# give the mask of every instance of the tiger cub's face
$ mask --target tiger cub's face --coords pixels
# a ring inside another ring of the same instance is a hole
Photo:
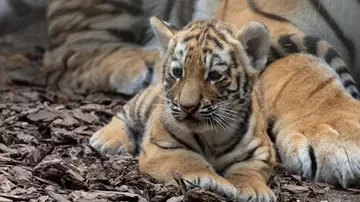
[[[214,129],[221,127],[225,128],[230,124],[236,122],[241,113],[250,103],[251,86],[256,75],[264,68],[266,61],[266,55],[271,42],[267,28],[262,24],[254,22],[239,30],[223,22],[214,20],[197,21],[190,24],[181,30],[176,29],[154,17],[150,20],[163,51],[163,82],[169,111],[178,122],[186,124],[189,128],[198,128],[202,126],[209,126]]]

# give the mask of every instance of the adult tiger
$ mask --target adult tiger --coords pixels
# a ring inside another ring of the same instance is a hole
[[[167,0],[137,0],[133,1],[121,0],[98,0],[94,1],[80,0],[65,1],[57,0],[50,0],[47,8],[48,30],[50,40],[49,49],[45,57],[46,75],[48,84],[64,88],[88,91],[113,91],[126,94],[134,94],[149,84],[157,80],[161,74],[154,65],[158,59],[158,52],[153,50],[156,45],[147,20],[148,17],[154,15],[168,21],[174,26],[182,27],[193,19],[214,18],[218,13],[218,18],[236,24],[241,25],[244,20],[254,17],[258,20],[273,24],[280,29],[290,27],[294,25],[306,35],[315,36],[330,42],[352,69],[356,78],[360,78],[360,71],[355,68],[360,65],[360,47],[360,43],[357,39],[360,35],[357,20],[360,16],[360,7],[357,0],[341,1],[295,0],[225,0],[205,1],[179,0],[175,1]],[[16,16],[22,19],[31,19],[31,15],[46,7],[46,0],[39,1],[29,0],[7,0],[2,3],[0,21],[17,28],[24,26],[27,21],[20,21],[21,23],[9,23],[13,21],[9,16]],[[288,34],[295,29],[289,30],[282,32]],[[348,75],[343,76],[347,81]]]

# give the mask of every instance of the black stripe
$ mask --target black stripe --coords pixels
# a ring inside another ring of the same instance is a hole
[[[223,49],[224,48],[220,41],[215,37],[213,37],[209,35],[207,36],[207,40],[213,42],[216,46],[217,47],[221,49]]]
[[[196,150],[188,144],[180,139],[174,134],[173,134],[167,126],[166,124],[162,123],[164,127],[164,128],[169,135],[174,139],[185,147],[185,148],[194,152],[196,152]]]
[[[201,139],[199,134],[195,133],[194,132],[193,136],[196,142],[199,146],[203,154],[205,154],[205,144]]]
[[[282,22],[286,22],[292,24],[290,21],[283,17],[273,14],[265,12],[259,9],[255,3],[254,0],[248,0],[248,3],[253,12],[271,19],[274,20]]]
[[[245,95],[247,95],[251,93],[252,89],[250,83],[250,81],[248,73],[245,70],[243,80],[242,84],[244,85],[239,88],[243,89]]]
[[[129,30],[123,30],[115,28],[107,28],[106,31],[110,34],[114,36],[120,40],[121,41],[131,42],[135,42],[136,40],[136,38],[135,33]]]
[[[129,127],[125,124],[127,131],[128,136],[130,140],[131,140],[133,144],[133,148],[135,152],[135,155],[137,155],[140,153],[141,149],[141,141],[144,135],[144,125],[140,123],[136,123],[134,127],[132,128]]]
[[[344,82],[343,80],[343,85],[346,89],[347,88],[350,86],[356,86],[355,82],[351,80],[346,80]]]
[[[278,41],[279,45],[280,44],[282,48],[283,49],[288,53],[299,53],[299,50],[297,46],[291,39],[291,36],[293,35],[287,35],[280,37],[280,39]]]
[[[239,91],[240,85],[240,74],[242,73],[238,73],[238,75],[236,77],[236,83],[237,85],[235,90],[232,90],[228,89],[227,91],[230,93],[234,93]]]
[[[209,24],[209,26],[211,29],[217,36],[219,38],[226,43],[228,43],[229,45],[230,42],[226,40],[226,38],[224,34],[220,32],[218,28],[216,28],[213,24]]]
[[[313,179],[315,179],[317,170],[317,165],[315,153],[313,147],[309,145],[309,155],[311,162],[311,174]]]
[[[342,67],[337,67],[335,70],[338,75],[341,76],[343,74],[349,74],[349,72],[346,66],[340,66]]]
[[[136,117],[132,117],[135,118],[135,120],[140,121],[144,121],[141,118],[141,112],[143,107],[147,107],[144,104],[145,101],[147,96],[150,92],[150,90],[146,90],[142,91],[142,92],[140,96],[144,97],[137,103],[134,103],[134,107],[136,110]],[[149,105],[148,107],[150,107]]]
[[[327,23],[335,32],[335,33],[348,50],[348,53],[351,60],[351,66],[353,66],[355,62],[356,53],[357,51],[355,46],[351,39],[348,38],[341,29],[322,4],[322,3],[317,0],[310,0],[315,10],[317,10],[319,13]]]
[[[360,96],[358,92],[351,92],[351,96],[355,99],[360,101]]]
[[[140,154],[141,144],[139,140],[141,136],[142,137],[144,133],[144,130],[141,130],[141,127],[144,128],[141,126],[135,126],[138,125],[134,123],[135,127],[133,128],[128,127],[128,126],[126,123],[127,121],[125,117],[123,119],[120,115],[119,117],[118,112],[115,116],[124,123],[125,129],[126,134],[133,144],[133,151],[135,152],[135,156],[136,155]],[[125,116],[126,115],[124,110],[121,108],[119,113],[120,113]]]
[[[158,103],[159,96],[158,95],[151,98],[153,99],[150,101],[151,105],[147,107],[147,108],[144,114],[144,120],[148,120],[149,117],[151,112],[154,110],[156,105],[154,105]]]
[[[240,158],[242,159],[237,158],[235,161],[231,162],[224,167],[219,173],[224,174],[222,175],[226,174],[226,172],[229,168],[238,163],[242,163],[246,161],[249,161],[252,157],[253,159],[253,156],[255,152],[260,146],[258,146],[248,152],[247,153],[246,157],[244,158]],[[272,153],[270,152],[269,152],[270,154]],[[267,163],[266,161],[265,163]]]
[[[140,97],[142,93],[140,93],[142,92],[138,93],[135,97],[130,100],[131,103],[128,104],[130,104],[129,106],[130,110],[129,108],[129,114],[130,118],[136,119],[136,114],[135,110],[137,103],[137,102]]]
[[[270,136],[270,140],[274,143],[276,142],[276,135],[278,135],[273,132],[274,124],[275,123],[274,118],[268,118],[267,121],[267,129],[266,131],[269,138]]]
[[[154,70],[155,62],[153,62],[145,61],[145,63],[147,67],[149,72],[147,73],[146,77],[143,81],[143,88],[144,88],[150,85],[153,79],[154,74]]]
[[[210,53],[214,52],[210,49],[206,47],[204,47],[203,49],[202,47],[202,51],[204,54],[205,55],[208,53]],[[204,59],[206,59],[205,57]],[[206,63],[205,61],[204,63]]]
[[[179,149],[183,149],[182,147],[178,146],[165,146],[158,144],[155,140],[155,138],[151,137],[150,139],[150,143],[162,149],[169,150]]]
[[[221,58],[218,54],[214,53],[213,53],[211,58],[210,61],[209,67],[212,68],[210,67],[214,67],[213,66],[215,59],[221,60]]]
[[[107,3],[111,4],[115,6],[115,8],[120,8],[124,10],[132,15],[143,15],[144,13],[143,9],[142,8],[142,1],[140,0],[132,0],[131,3],[126,3],[123,1],[105,0],[103,1],[106,3]]]
[[[317,56],[317,51],[318,45],[317,47],[319,40],[320,42],[320,39],[316,37],[312,36],[305,36],[303,40],[304,40],[304,45],[306,48],[307,53],[309,53],[313,55]]]
[[[234,150],[234,149],[242,140],[248,130],[249,127],[250,117],[252,114],[252,109],[251,102],[249,102],[247,107],[243,111],[239,112],[243,115],[241,120],[238,124],[238,126],[235,131],[233,137],[234,137],[234,141],[229,145],[221,152],[216,154],[214,158],[218,158]]]
[[[237,60],[235,51],[230,51],[231,60],[233,64],[231,64],[232,66],[232,68],[237,68],[238,66],[238,61]]]
[[[178,58],[174,56],[172,56],[171,61],[172,62],[180,62]],[[179,53],[180,53],[180,52],[179,51]],[[182,58],[182,55],[181,56]]]
[[[338,58],[340,58],[340,56],[334,48],[329,47],[328,50],[325,55],[324,58],[327,64],[328,63],[330,65],[333,59]]]
[[[283,58],[282,57],[278,50],[273,46],[271,46],[269,50],[269,56],[270,56],[268,61],[268,65],[269,64],[275,61],[276,60],[281,59],[279,58]]]
[[[247,161],[253,158],[254,156],[255,151],[262,145],[260,145],[256,147],[248,152],[248,154],[245,159],[241,160],[243,161]],[[271,153],[270,151],[269,153]]]
[[[199,35],[197,34],[198,35],[193,35],[185,36],[183,40],[181,41],[185,43],[193,39],[199,40],[197,39],[199,39]]]

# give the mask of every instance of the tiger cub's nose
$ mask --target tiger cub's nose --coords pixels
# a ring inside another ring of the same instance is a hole
[[[186,113],[188,114],[192,114],[194,113],[200,108],[201,104],[199,103],[195,105],[180,105],[181,109]]]

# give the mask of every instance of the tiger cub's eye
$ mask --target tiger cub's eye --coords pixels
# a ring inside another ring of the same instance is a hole
[[[222,74],[220,74],[220,73],[216,71],[213,71],[209,73],[208,76],[208,80],[211,81],[215,82],[220,80],[222,78]]]
[[[182,77],[183,72],[182,68],[173,68],[172,70],[172,74],[175,79],[178,79]]]

